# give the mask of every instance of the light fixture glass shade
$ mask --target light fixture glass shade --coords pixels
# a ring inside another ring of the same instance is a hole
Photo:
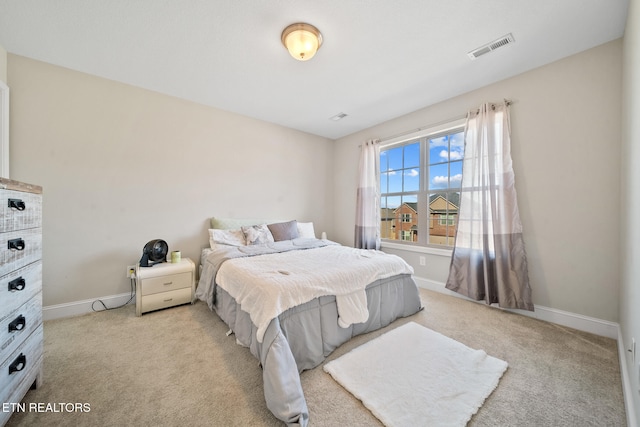
[[[310,24],[302,23],[297,23],[291,25],[284,29],[281,36],[282,42],[292,56],[297,60],[304,61],[311,59],[320,47],[322,43],[322,36],[318,29]]]

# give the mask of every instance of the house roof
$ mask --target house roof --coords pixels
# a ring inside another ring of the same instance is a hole
[[[460,194],[457,192],[453,192],[449,193],[438,193],[431,195],[429,199],[430,201],[430,205],[434,203],[438,198],[441,198],[445,200],[449,200],[447,201],[452,204],[457,208],[459,207],[460,201]]]

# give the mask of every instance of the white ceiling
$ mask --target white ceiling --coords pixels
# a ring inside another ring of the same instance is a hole
[[[629,0],[227,0],[0,0],[0,44],[9,52],[271,122],[334,139],[623,36]],[[281,30],[293,22],[308,22],[319,28],[325,40],[315,58],[302,63],[291,58],[280,42]],[[466,53],[511,32],[516,42],[472,61]],[[349,116],[336,122],[329,119],[342,111]]]

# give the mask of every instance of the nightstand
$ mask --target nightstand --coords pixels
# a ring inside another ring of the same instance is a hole
[[[188,303],[192,303],[195,299],[195,264],[190,258],[182,258],[180,263],[164,263],[156,264],[151,267],[144,267],[136,266],[136,315],[140,317],[143,313]]]

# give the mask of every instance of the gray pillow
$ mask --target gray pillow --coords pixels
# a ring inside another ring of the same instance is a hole
[[[272,234],[275,241],[291,240],[299,237],[296,219],[291,221],[280,223],[269,224],[268,227]]]

